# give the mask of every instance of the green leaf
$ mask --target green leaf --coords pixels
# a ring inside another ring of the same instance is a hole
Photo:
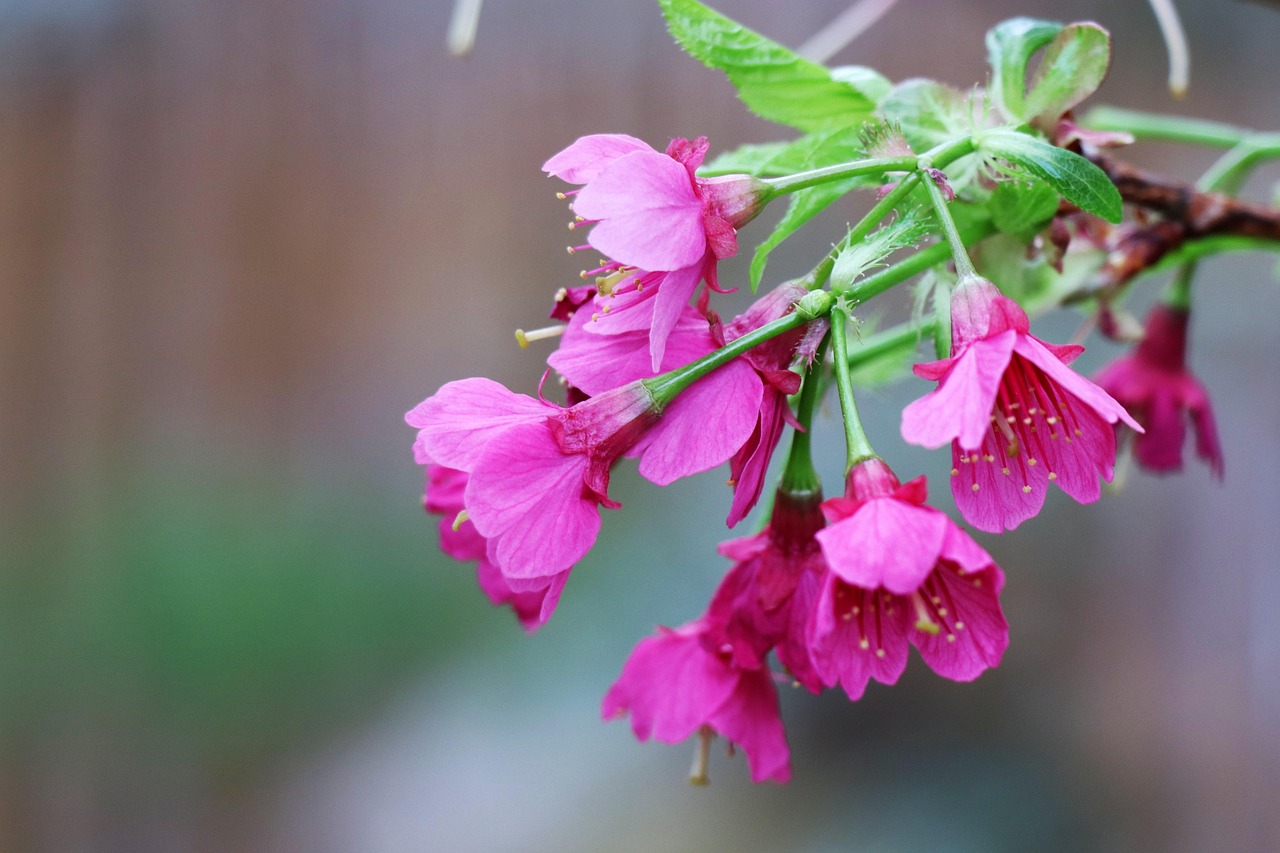
[[[748,29],[694,0],[659,0],[671,34],[686,51],[708,67],[724,71],[746,105],[763,118],[806,131],[822,130],[839,126],[856,126],[869,117],[875,105],[870,98],[848,83],[833,79],[828,69],[801,57],[787,48]]]
[[[904,81],[894,87],[881,103],[879,111],[887,123],[900,129],[914,151],[922,152],[942,143],[971,132],[974,125],[972,103],[968,94],[931,80],[917,78]]]
[[[991,92],[998,107],[1013,121],[1024,121],[1027,116],[1025,98],[1027,66],[1033,54],[1053,40],[1063,28],[1062,24],[1022,17],[1004,21],[987,32],[986,39],[988,61],[992,71]]]
[[[1062,114],[1071,109],[1093,93],[1105,78],[1110,62],[1110,39],[1107,30],[1091,22],[1071,24],[1061,30],[1047,48],[1026,95],[1024,110],[1026,118],[1048,130]]]
[[[1017,236],[1025,240],[1042,230],[1057,211],[1059,204],[1059,194],[1049,185],[1040,181],[1020,182],[1009,181],[999,184],[993,192],[989,202],[992,220],[999,231]]]
[[[837,199],[860,185],[867,184],[870,179],[864,175],[842,181],[823,184],[800,190],[792,194],[787,211],[767,239],[756,248],[750,266],[750,283],[753,293],[758,288],[769,254],[780,244]]]
[[[840,128],[833,130],[810,134],[790,142],[748,144],[720,155],[699,169],[699,174],[705,176],[746,173],[761,177],[783,176],[806,170],[856,159],[866,156],[860,144],[858,131],[853,128]]]
[[[846,83],[875,103],[882,101],[889,93],[893,85],[891,81],[874,69],[864,66],[840,66],[830,69],[830,76],[835,80]]]
[[[1081,156],[1022,133],[1009,130],[997,130],[984,133],[979,139],[979,150],[989,155],[1004,158],[1050,184],[1065,198],[1085,211],[1098,216],[1112,223],[1118,223],[1122,216],[1122,200],[1119,192],[1102,170]]]

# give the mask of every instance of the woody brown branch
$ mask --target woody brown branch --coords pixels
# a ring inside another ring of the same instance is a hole
[[[1143,171],[1105,154],[1091,153],[1088,158],[1101,168],[1116,186],[1125,202],[1159,215],[1161,219],[1149,225],[1134,227],[1121,232],[1100,274],[1105,287],[1119,287],[1189,240],[1208,236],[1227,235],[1250,237],[1280,241],[1280,210],[1239,200],[1223,194],[1199,191],[1191,185],[1172,181]]]

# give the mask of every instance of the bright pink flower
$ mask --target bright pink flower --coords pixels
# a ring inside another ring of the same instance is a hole
[[[1181,470],[1186,420],[1190,419],[1195,429],[1197,455],[1206,461],[1217,478],[1223,476],[1224,463],[1210,401],[1202,385],[1185,367],[1189,312],[1158,303],[1148,314],[1145,336],[1134,353],[1116,360],[1095,376],[1096,382],[1129,409],[1146,430],[1135,438],[1134,455],[1142,467],[1161,473]]]
[[[599,507],[618,508],[607,494],[611,467],[621,455],[640,456],[640,473],[660,486],[723,463],[749,436],[762,391],[749,366],[734,369],[731,363],[693,384],[662,412],[648,389],[638,380],[607,389],[568,409],[512,392],[491,380],[475,378],[449,383],[406,415],[406,421],[419,430],[414,451],[420,463],[434,462],[469,474],[463,502],[476,531],[488,540],[487,555],[514,589],[538,588],[576,563],[592,546],[600,528]],[[724,400],[704,399],[708,389],[734,395]],[[739,409],[730,402],[744,396],[748,405]]]
[[[962,282],[952,296],[952,357],[914,367],[917,375],[940,383],[936,390],[909,405],[902,414],[902,436],[909,442],[931,448],[953,443],[952,493],[965,519],[988,533],[1011,529],[1040,510],[1051,480],[1082,504],[1100,498],[1099,476],[1109,481],[1114,473],[1115,439],[1111,424],[1120,421],[1142,431],[1120,404],[1100,388],[1065,366],[1083,351],[1083,347],[1050,345],[1029,334],[1028,317],[1017,303],[1001,294],[991,282],[975,277]]]
[[[617,134],[584,136],[543,164],[543,171],[584,187],[574,193],[573,208],[582,225],[592,225],[588,244],[613,259],[591,273],[609,282],[598,305],[602,311],[620,316],[639,304],[653,300],[651,341],[653,369],[661,364],[667,336],[701,279],[717,288],[715,261],[737,253],[736,229],[756,216],[768,200],[769,189],[764,183],[746,174],[705,179],[695,176],[709,148],[706,139],[675,139],[662,154],[636,138]]]
[[[796,359],[797,347],[808,333],[808,327],[800,327],[792,332],[776,337],[744,354],[743,358],[757,370],[764,383],[764,389],[757,426],[750,440],[730,459],[730,480],[734,489],[734,497],[726,523],[732,528],[756,505],[762,492],[771,459],[781,437],[785,422],[801,428],[794,420],[787,398],[800,390],[800,376],[787,368]],[[759,299],[726,326],[722,336],[725,341],[732,341],[788,314],[808,291],[800,284],[788,283],[780,286]]]
[[[464,491],[469,477],[466,473],[429,462],[426,467],[427,479],[423,508],[429,513],[442,515],[439,525],[441,550],[459,561],[476,561],[478,585],[495,606],[509,605],[526,631],[532,633],[545,624],[554,611],[569,574],[568,570],[545,579],[545,585],[525,591],[515,591],[488,557],[486,538],[480,534],[469,519],[456,525],[457,516],[464,510]]]
[[[819,495],[795,495],[778,490],[769,523],[759,534],[722,543],[719,553],[737,562],[721,583],[708,609],[704,639],[709,651],[727,654],[735,666],[747,669],[766,668],[766,655],[772,649],[796,681],[816,694],[823,686],[810,660],[806,628],[817,597],[819,581],[827,569],[814,534],[824,525]]]
[[[870,678],[893,685],[905,668],[909,643],[916,646],[928,665],[941,676],[967,682],[999,662],[1008,643],[1008,630],[997,599],[1005,578],[990,556],[941,511],[925,506],[926,488],[923,476],[903,485],[880,459],[860,463],[849,474],[846,497],[827,500],[822,506],[830,524],[815,534],[829,568],[809,628],[810,655],[819,674],[828,687],[839,683],[853,700],[861,697]]]
[[[664,411],[662,420],[627,453],[641,458],[639,473],[659,485],[666,485],[680,477],[708,469],[722,463],[750,441],[758,422],[766,392],[764,384],[749,362],[739,357],[710,374],[677,396]],[[650,366],[648,338],[644,331],[623,332],[607,336],[584,334],[583,329],[588,320],[580,310],[570,321],[557,350],[547,361],[568,383],[590,395],[599,395],[626,383],[658,375]],[[717,346],[705,318],[686,304],[669,340],[661,367],[663,372],[676,369],[712,352]]]
[[[710,729],[743,749],[747,756],[753,781],[787,782],[790,777],[789,753],[779,712],[777,692],[769,668],[748,669],[735,666],[729,656],[709,651],[703,638],[707,625],[702,619],[676,629],[660,628],[657,635],[641,641],[628,659],[618,680],[610,687],[602,702],[602,715],[606,721],[629,713],[635,735],[641,742],[651,737],[666,743],[677,743],[702,730]]]

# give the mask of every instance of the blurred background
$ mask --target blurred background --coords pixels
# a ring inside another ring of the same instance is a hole
[[[1132,470],[1100,504],[1081,508],[1055,491],[1044,514],[1007,537],[977,536],[1009,573],[1004,606],[1014,640],[1002,666],[971,685],[945,683],[915,659],[897,687],[872,686],[864,700],[784,694],[795,776],[789,787],[750,786],[744,760],[715,751],[710,789],[685,784],[692,746],[637,745],[625,723],[601,723],[598,701],[639,637],[699,615],[726,563],[714,553],[729,497],[720,471],[658,490],[622,466],[599,544],[577,569],[555,619],[532,639],[475,590],[473,572],[438,553],[402,413],[450,379],[482,374],[532,392],[549,348],[516,349],[511,330],[539,325],[553,292],[580,268],[564,255],[566,211],[539,164],[581,133],[626,132],[653,142],[706,133],[716,151],[787,134],[747,114],[723,79],[677,51],[650,0],[486,2],[473,55],[457,60],[445,51],[448,0],[0,0],[0,851],[867,850],[1025,851],[1276,850],[1280,844],[1280,403],[1273,365],[1280,360],[1280,293],[1271,256],[1203,263],[1191,358],[1216,403],[1228,468],[1221,485],[1198,463],[1165,480]],[[1280,13],[1259,3],[1181,2],[1194,60],[1189,98],[1167,96],[1163,43],[1145,2],[902,2],[834,60],[968,87],[986,79],[983,32],[1008,14],[1098,21],[1113,31],[1117,60],[1096,101],[1280,128],[1275,79]],[[899,474],[929,473],[938,505],[950,510],[944,454],[903,447],[896,437],[900,407],[926,389],[914,380],[863,395],[868,431]],[[847,6],[839,0],[719,0],[720,9],[788,45],[800,45]],[[774,255],[772,282],[804,272],[866,200],[853,200]],[[1136,163],[1194,180],[1214,154],[1146,144],[1128,152]],[[828,491],[839,489],[840,433],[829,411],[818,427]],[[1063,314],[1037,326],[1048,340],[1069,339],[1080,320]],[[1119,351],[1096,340],[1079,364],[1091,372]],[[1265,200],[1280,172],[1263,170],[1248,192]],[[779,212],[773,210],[742,239],[761,239]],[[742,257],[722,271],[728,284],[745,276]],[[1139,308],[1159,291],[1150,281],[1135,294]]]

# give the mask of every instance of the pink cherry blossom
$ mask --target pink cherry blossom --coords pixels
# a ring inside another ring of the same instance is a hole
[[[449,383],[406,415],[407,422],[419,430],[414,451],[420,463],[434,462],[469,474],[462,501],[477,532],[487,539],[487,555],[514,589],[538,588],[576,563],[592,547],[600,527],[599,507],[619,507],[607,496],[611,468],[621,455],[640,456],[639,473],[660,486],[724,463],[750,436],[760,404],[761,384],[748,364],[731,362],[690,386],[662,411],[647,387],[638,379],[601,390],[595,387],[596,376],[583,376],[584,391],[600,390],[584,401],[567,408],[512,392],[491,380],[475,378]]]
[[[554,611],[569,574],[568,570],[545,579],[545,585],[523,591],[514,590],[488,556],[486,538],[480,534],[470,520],[455,522],[465,505],[463,497],[468,478],[466,473],[429,462],[426,467],[427,479],[423,508],[429,513],[442,515],[439,525],[441,550],[459,561],[476,561],[478,585],[495,606],[509,605],[527,632],[532,633],[546,623]]]
[[[973,277],[962,282],[952,296],[952,357],[914,367],[917,375],[940,383],[936,390],[907,406],[902,415],[902,435],[908,442],[932,448],[951,442],[953,455],[952,492],[965,520],[988,533],[1011,529],[1041,510],[1050,481],[1083,504],[1100,497],[1099,476],[1108,482],[1113,476],[1115,437],[1110,425],[1119,421],[1142,430],[1110,395],[1066,366],[1084,348],[1048,344],[1029,334],[1026,312],[987,280]]]
[[[1217,478],[1223,476],[1224,463],[1211,404],[1203,387],[1185,366],[1189,311],[1157,303],[1148,314],[1145,336],[1134,352],[1111,363],[1095,377],[1097,383],[1130,410],[1147,431],[1136,436],[1133,449],[1135,458],[1142,467],[1160,473],[1181,470],[1182,452],[1188,418],[1195,428],[1197,455],[1206,461]]]
[[[697,732],[710,730],[745,751],[753,781],[787,782],[790,777],[789,754],[772,676],[767,668],[750,669],[735,666],[729,655],[709,651],[703,638],[708,626],[702,619],[674,629],[660,628],[657,635],[640,641],[625,664],[619,678],[610,688],[602,701],[602,716],[607,720],[629,714],[634,735],[643,742],[651,737],[666,743],[679,743]]]
[[[655,371],[662,362],[666,339],[700,280],[717,289],[716,261],[737,254],[736,229],[756,216],[768,200],[768,185],[746,174],[703,179],[695,175],[709,148],[705,137],[694,140],[674,139],[663,154],[632,137],[615,134],[584,136],[543,164],[543,171],[584,187],[573,193],[572,207],[582,226],[591,226],[588,245],[612,259],[585,275],[600,275],[602,297],[596,301],[601,311],[619,316],[651,300],[651,360]]]
[[[734,489],[734,497],[726,523],[732,528],[756,505],[762,492],[772,456],[781,438],[784,424],[789,422],[797,428],[787,398],[799,391],[800,375],[786,368],[796,359],[797,348],[809,334],[808,327],[801,327],[787,334],[778,336],[744,354],[743,358],[757,370],[765,386],[757,426],[750,439],[730,460],[730,480]],[[787,282],[759,299],[726,326],[722,338],[732,341],[788,314],[808,291],[799,284]]]
[[[758,534],[722,543],[719,553],[737,562],[721,583],[708,609],[704,638],[710,651],[727,654],[735,666],[748,669],[764,668],[768,651],[773,649],[794,680],[816,694],[823,686],[810,660],[806,628],[817,597],[820,579],[826,572],[826,565],[814,535],[825,522],[819,507],[821,494],[792,494],[779,489],[768,525]]]
[[[893,685],[906,667],[909,643],[917,647],[927,664],[940,675],[963,682],[998,664],[1008,643],[1008,630],[997,599],[1005,578],[990,556],[944,514],[925,505],[926,487],[922,477],[902,485],[882,461],[874,458],[856,465],[849,475],[846,497],[827,500],[822,507],[830,524],[815,534],[829,568],[809,625],[810,654],[818,674],[828,686],[840,685],[853,700],[861,697],[870,679]]]

